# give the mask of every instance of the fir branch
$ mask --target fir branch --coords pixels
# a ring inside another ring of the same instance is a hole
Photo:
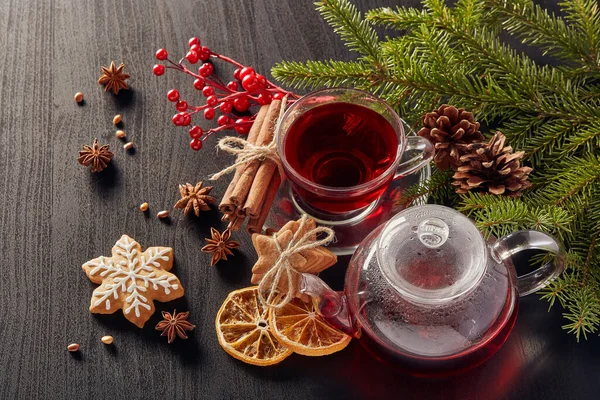
[[[570,322],[562,327],[570,333],[574,333],[578,342],[582,335],[586,340],[588,335],[596,332],[600,323],[600,305],[597,294],[593,287],[587,286],[572,290],[569,299],[566,303],[566,312],[562,315]]]
[[[409,207],[415,204],[421,199],[431,199],[434,203],[439,203],[444,201],[448,201],[448,198],[456,197],[453,188],[450,184],[453,173],[452,169],[447,171],[435,171],[429,179],[416,185],[404,190],[400,198],[396,204],[405,207]]]
[[[388,28],[394,28],[402,31],[417,28],[423,24],[433,23],[433,20],[427,10],[419,10],[412,8],[404,8],[398,7],[394,10],[388,7],[370,10],[365,15],[365,19],[379,25]]]
[[[564,150],[568,154],[573,154],[579,151],[583,153],[595,153],[600,147],[600,118],[591,121],[584,126],[578,126],[570,136],[569,134],[566,138]]]
[[[561,7],[566,14],[566,18],[580,34],[586,47],[587,52],[583,56],[588,65],[600,71],[600,60],[599,56],[600,40],[600,12],[597,0],[569,0],[564,2],[560,3]]]
[[[555,169],[546,173],[546,177],[550,182],[545,188],[535,195],[535,198],[544,203],[568,208],[572,210],[580,210],[585,212],[587,207],[595,196],[600,193],[600,156],[590,156],[582,158],[574,157],[564,159],[556,165]],[[549,174],[554,175],[549,178]],[[589,218],[594,215],[588,215]]]
[[[479,229],[487,236],[501,237],[518,230],[531,229],[542,231],[562,237],[571,232],[571,225],[574,220],[574,216],[566,210],[556,206],[535,206],[523,200],[488,194],[471,193],[461,196],[462,201],[458,207],[459,211],[463,212],[475,219]]]
[[[379,70],[385,69],[380,56],[378,39],[375,30],[370,26],[368,21],[364,20],[354,5],[347,0],[322,0],[315,3],[318,10],[326,21],[332,26],[334,30],[343,40],[350,50],[356,51],[361,54]]]
[[[346,62],[330,60],[328,61],[308,61],[304,63],[289,61],[283,61],[275,65],[272,69],[272,73],[274,77],[285,84],[299,88],[309,88],[342,86],[346,85],[350,86],[369,87],[380,83],[373,74],[372,68],[369,64],[360,61],[354,62]]]
[[[563,308],[566,308],[568,300],[568,295],[570,291],[579,287],[580,287],[577,276],[576,276],[571,272],[565,272],[560,277],[549,283],[546,287],[539,291],[541,298],[549,302],[549,310],[555,305],[556,299],[559,303]]]
[[[501,16],[506,31],[521,38],[522,43],[539,46],[544,50],[544,54],[550,54],[570,62],[584,60],[589,63],[589,55],[579,36],[562,19],[550,14],[540,6],[535,4],[530,0],[487,0],[490,5],[498,8],[501,12]],[[597,64],[591,63],[592,69],[599,69]]]

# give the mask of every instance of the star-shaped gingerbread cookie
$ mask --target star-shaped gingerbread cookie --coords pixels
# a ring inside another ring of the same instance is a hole
[[[101,256],[85,263],[82,267],[89,279],[100,286],[94,290],[91,301],[90,308],[91,313],[110,314],[121,308],[126,319],[141,328],[155,311],[153,300],[167,302],[184,296],[184,290],[178,278],[168,271],[172,268],[173,260],[173,249],[168,247],[150,247],[143,252],[140,244],[127,235],[123,235],[116,243],[112,250],[112,257]]]
[[[278,259],[280,254],[278,248],[284,250],[296,234],[296,241],[317,226],[313,219],[308,219],[299,233],[300,221],[291,221],[287,223],[276,233],[275,237],[261,234],[253,234],[252,241],[258,255],[258,259],[252,269],[253,274],[251,280],[252,284],[258,284],[267,272],[274,266]],[[304,250],[291,256],[289,260],[295,271],[317,274],[338,262],[335,254],[323,247],[318,247],[313,249]],[[283,274],[277,286],[283,290],[287,285],[287,278]],[[293,278],[292,286],[297,293],[298,277],[296,274]],[[309,239],[316,240],[316,234]]]

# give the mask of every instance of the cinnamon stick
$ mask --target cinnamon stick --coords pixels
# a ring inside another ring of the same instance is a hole
[[[258,218],[265,200],[265,195],[271,188],[274,174],[279,175],[277,172],[277,165],[271,160],[264,160],[259,167],[256,174],[243,209],[245,214],[251,219]]]
[[[243,218],[238,217],[234,217],[232,216],[228,225],[228,229],[234,232],[238,231],[241,227],[244,221],[245,221],[245,217]]]
[[[277,173],[272,176],[272,177],[267,190],[263,197],[264,197],[259,215],[255,218],[252,218],[248,221],[247,228],[248,233],[252,234],[255,233],[260,233],[266,220],[269,213],[277,192],[281,183],[281,176]]]
[[[255,160],[247,164],[246,164],[229,198],[231,203],[237,207],[242,207],[248,195],[249,191],[261,162],[257,160]],[[281,100],[273,100],[270,104],[256,141],[255,145],[263,146],[268,144],[272,141],[281,103]]]
[[[235,214],[231,214],[234,215],[240,218],[245,218],[247,215],[243,207],[238,207],[234,213]]]
[[[278,168],[276,163],[270,159],[264,159],[261,163],[257,171],[251,186],[249,190],[248,195],[243,208],[245,214],[251,218],[258,218],[262,208],[262,205],[265,199],[265,194],[269,190],[273,175]],[[278,112],[278,119],[282,116],[285,111],[285,104],[281,103]],[[275,125],[272,129],[276,129]]]
[[[237,168],[231,181],[225,193],[219,206],[220,211],[226,214],[233,214],[236,210],[235,205],[230,201],[231,195],[235,188],[245,167],[243,165]],[[255,144],[259,134],[269,107],[268,105],[263,105],[260,109],[256,116],[256,117],[248,134],[247,141],[252,144]]]

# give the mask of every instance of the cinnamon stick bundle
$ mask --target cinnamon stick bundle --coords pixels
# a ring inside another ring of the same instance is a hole
[[[254,160],[245,165],[244,169],[230,196],[230,201],[238,208],[243,207],[245,201],[261,162],[257,160]],[[272,141],[281,103],[281,100],[273,100],[270,104],[263,123],[260,128],[259,134],[255,144],[259,146],[263,146],[267,145]]]
[[[226,214],[233,214],[236,210],[236,206],[231,201],[231,196],[245,168],[245,164],[237,168],[219,206],[220,211]],[[252,144],[255,144],[269,108],[269,105],[263,105],[260,109],[248,134],[247,141]]]
[[[218,208],[224,213],[223,221],[229,221],[228,229],[235,231],[240,229],[247,217],[251,217],[247,225],[247,230],[252,233],[261,232],[281,182],[281,177],[277,170],[277,162],[267,158],[261,161],[257,159],[241,165],[237,168]],[[277,122],[285,108],[281,100],[273,100],[270,105],[262,106],[254,122],[248,135],[247,142],[259,146],[268,146],[273,140]]]
[[[273,174],[277,172],[278,165],[271,159],[265,159],[260,164],[253,181],[247,198],[243,208],[244,214],[253,219],[258,218],[265,198],[264,194],[268,192],[272,180]],[[278,119],[283,113],[286,105],[280,102],[277,115]],[[275,128],[274,126],[271,138],[272,141]]]

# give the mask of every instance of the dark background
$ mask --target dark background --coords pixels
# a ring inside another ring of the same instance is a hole
[[[165,46],[174,58],[184,55],[188,38],[196,34],[207,45],[267,74],[278,60],[349,59],[353,57],[317,13],[309,0],[97,1],[68,0],[40,1],[3,0],[0,4],[0,226],[0,398],[161,398],[170,399],[215,398],[307,399],[320,398],[378,398],[513,399],[597,398],[600,388],[600,346],[596,336],[577,344],[575,338],[562,330],[561,309],[547,310],[547,304],[534,296],[523,299],[516,328],[503,349],[483,367],[463,376],[446,381],[421,381],[387,370],[368,356],[356,342],[333,356],[312,358],[293,355],[278,366],[264,369],[243,364],[222,351],[215,336],[214,316],[228,292],[249,285],[250,268],[256,257],[247,234],[235,235],[243,246],[233,259],[210,268],[209,256],[199,251],[211,226],[222,227],[216,209],[198,218],[184,218],[177,209],[167,223],[153,217],[158,210],[171,209],[178,197],[177,183],[200,181],[232,160],[224,154],[215,156],[214,137],[200,153],[189,150],[187,129],[173,127],[170,119],[175,110],[166,98],[166,91],[176,86],[187,99],[201,100],[188,77],[170,70],[160,79],[151,73],[156,48]],[[170,344],[153,329],[161,314],[157,312],[141,331],[120,314],[96,316],[87,311],[94,286],[84,275],[80,264],[99,255],[106,255],[123,232],[132,236],[144,246],[173,246],[176,258],[174,270],[185,286],[186,297],[169,304],[156,303],[158,310],[190,310],[190,320],[198,326],[189,339]],[[82,144],[90,144],[95,136],[116,152],[111,167],[101,174],[92,174],[75,161]],[[96,83],[100,67],[113,60],[126,63],[132,89],[116,97],[103,91]],[[126,154],[115,135],[111,117],[121,112],[128,137],[136,143],[136,154]],[[334,287],[341,288],[345,266],[342,262],[324,275]],[[357,2],[362,10],[401,1],[371,0]],[[75,357],[64,349],[71,342],[81,343],[81,352]],[[84,92],[86,103],[77,107],[72,98],[76,91]],[[114,335],[113,348],[100,343],[101,335]],[[150,204],[149,218],[136,209],[144,200]],[[227,182],[217,182],[213,193],[220,198]],[[543,5],[556,9],[554,1],[546,0]],[[225,80],[229,71],[220,69]]]

